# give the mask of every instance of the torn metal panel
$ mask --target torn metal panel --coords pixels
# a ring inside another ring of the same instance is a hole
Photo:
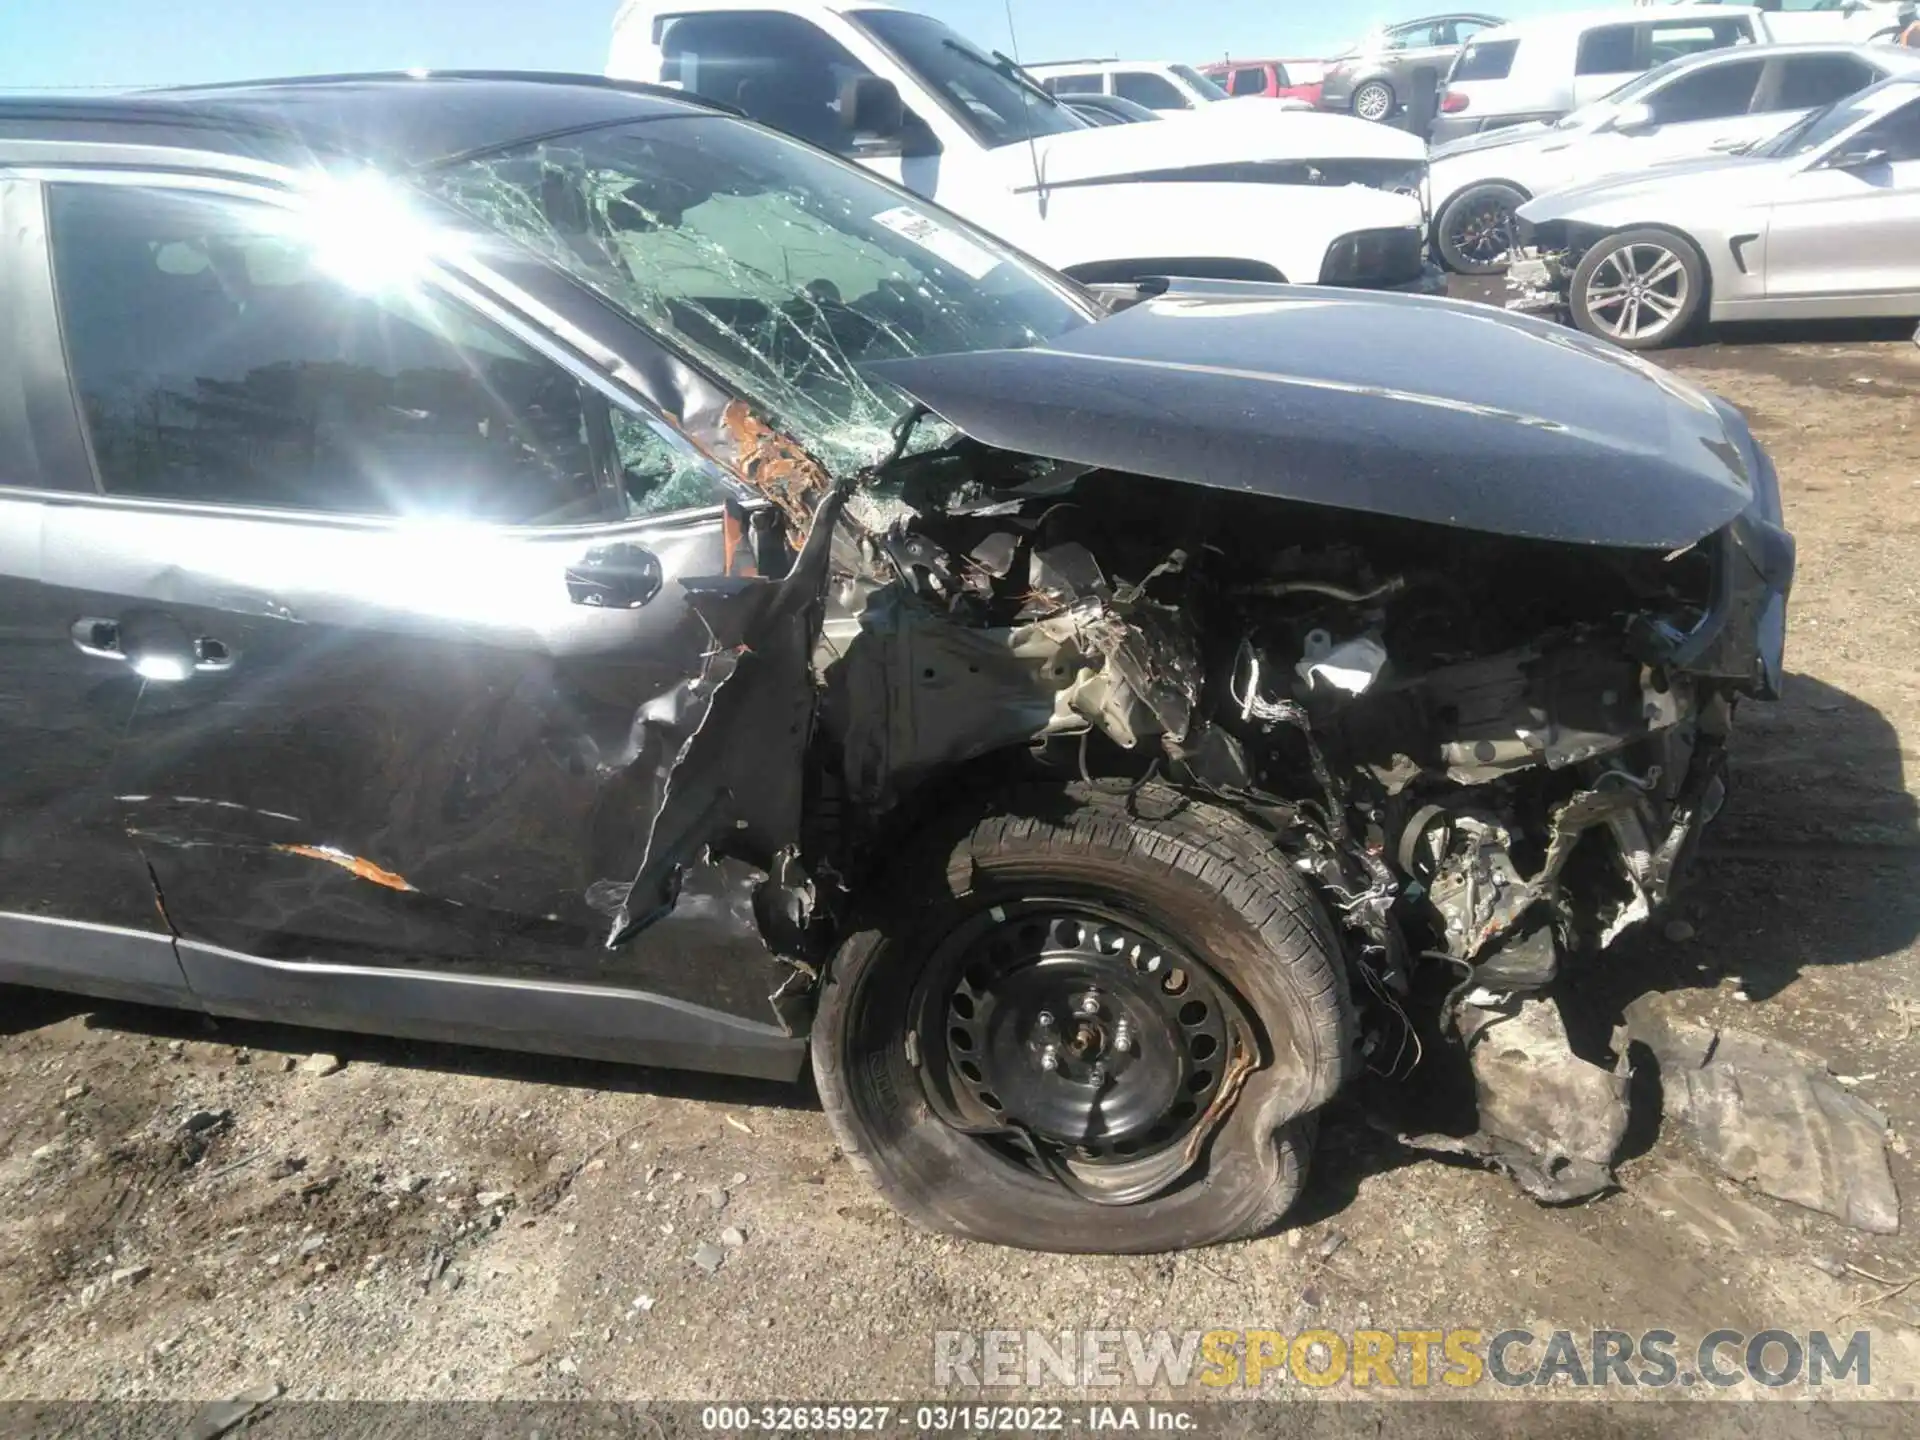
[[[835,526],[847,492],[837,488],[818,504],[811,532],[791,571],[782,580],[740,579],[686,582],[691,606],[709,628],[711,665],[674,721],[683,740],[663,772],[664,795],[652,822],[642,861],[632,882],[596,885],[589,900],[613,921],[605,944],[612,950],[673,909],[684,869],[704,855],[744,859],[769,873],[767,883],[779,889],[778,906],[797,909],[802,924],[810,904],[807,882],[791,855],[799,839],[806,750],[811,736],[815,699],[811,662],[819,630]]]
[[[1589,1197],[1614,1186],[1612,1162],[1625,1136],[1628,1120],[1628,1077],[1624,1056],[1616,1070],[1608,1070],[1574,1056],[1556,1003],[1533,998],[1504,1013],[1470,1004],[1462,1010],[1461,1030],[1468,1046],[1479,1115],[1479,1131],[1466,1138],[1432,1135],[1403,1137],[1414,1148],[1475,1157],[1509,1174],[1524,1191],[1544,1203],[1565,1203]]]
[[[789,533],[797,539],[808,533],[814,511],[834,484],[822,466],[796,442],[765,424],[744,401],[737,399],[727,407],[722,419],[733,445],[735,465],[748,484],[778,507],[789,523]]]
[[[1450,811],[1432,805],[1415,815],[1401,841],[1401,868],[1424,883],[1427,904],[1442,918],[1446,950],[1462,960],[1473,961],[1490,942],[1510,928],[1542,893],[1520,875],[1511,856],[1512,836],[1508,828],[1492,815]]]
[[[1627,1033],[1650,1049],[1659,1062],[1664,1115],[1683,1128],[1724,1173],[1769,1195],[1831,1215],[1856,1228],[1880,1235],[1899,1232],[1899,1201],[1886,1158],[1887,1118],[1834,1080],[1823,1060],[1777,1041],[1743,1031],[1699,1025],[1665,1014],[1658,996],[1649,995],[1627,1007]]]
[[[1154,738],[1175,746],[1189,734],[1202,685],[1197,641],[1176,611],[1138,596],[1117,600],[1092,555],[1077,544],[1032,552],[1030,568],[1019,564],[1016,541],[996,535],[986,549],[992,565],[952,556],[918,538],[880,537],[878,550],[900,582],[848,574],[836,583],[816,662],[826,687],[822,724],[834,742],[851,795],[865,804],[886,805],[933,772],[989,753],[1044,738],[1098,731],[1124,750]],[[972,587],[975,574],[992,586],[1004,581],[1021,603],[1013,624],[958,624],[951,606],[985,598]]]

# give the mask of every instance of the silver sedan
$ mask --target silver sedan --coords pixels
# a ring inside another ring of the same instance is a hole
[[[1920,51],[1888,45],[1817,42],[1724,48],[1693,53],[1670,61],[1551,124],[1525,124],[1469,136],[1433,148],[1431,162],[1435,247],[1442,264],[1461,274],[1492,274],[1504,269],[1513,240],[1515,210],[1529,198],[1678,160],[1705,158],[1769,140],[1820,107],[1836,103],[1894,74],[1920,75]]]
[[[1920,78],[1891,78],[1807,117],[1775,138],[1734,154],[1662,166],[1537,198],[1520,207],[1522,250],[1509,271],[1513,309],[1560,311],[1581,329],[1631,349],[1651,349],[1680,339],[1699,321],[1920,315]]]

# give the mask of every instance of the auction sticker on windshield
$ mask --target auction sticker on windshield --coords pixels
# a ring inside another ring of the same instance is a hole
[[[911,206],[901,206],[875,214],[873,221],[913,242],[974,280],[981,280],[1000,263],[996,256]]]

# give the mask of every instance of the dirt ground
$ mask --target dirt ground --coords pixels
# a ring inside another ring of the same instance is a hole
[[[1039,1256],[931,1237],[904,1225],[842,1164],[810,1091],[201,1019],[0,989],[0,1398],[222,1397],[272,1379],[294,1397],[890,1398],[929,1395],[935,1330],[1477,1327],[1481,1329],[1873,1330],[1873,1395],[1920,1397],[1920,1288],[1880,1298],[1920,1270],[1920,833],[1920,354],[1903,330],[1852,329],[1746,333],[1664,357],[1663,363],[1741,405],[1777,461],[1800,554],[1784,703],[1743,710],[1733,794],[1681,909],[1693,936],[1636,935],[1581,982],[1602,1010],[1657,989],[1681,1012],[1791,1040],[1822,1054],[1892,1121],[1893,1174],[1908,1206],[1901,1235],[1874,1237],[1722,1182],[1680,1134],[1639,1127],[1615,1193],[1575,1208],[1541,1209],[1498,1175],[1407,1153],[1345,1105],[1330,1114],[1298,1224],[1272,1238],[1197,1253],[1134,1259]],[[703,1242],[725,1257],[712,1274],[691,1262]],[[314,1051],[340,1057],[335,1073],[307,1073]]]

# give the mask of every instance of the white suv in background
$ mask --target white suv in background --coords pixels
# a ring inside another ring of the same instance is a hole
[[[1191,66],[1175,62],[1124,60],[1081,60],[1030,65],[1022,67],[1051,93],[1063,97],[1087,94],[1113,94],[1157,111],[1193,110],[1231,98],[1223,88]]]
[[[1761,10],[1748,6],[1687,4],[1643,9],[1614,8],[1540,17],[1483,31],[1461,50],[1447,76],[1430,139],[1436,146],[1464,136],[1528,122],[1551,122],[1610,93],[1635,76],[1686,54],[1773,39]]]
[[[949,209],[1085,283],[1125,283],[1154,275],[1433,290],[1445,283],[1427,260],[1426,145],[1415,136],[1342,116],[1288,113],[1266,99],[1209,106],[1207,120],[1094,127],[1068,110],[1010,59],[977,47],[934,18],[864,0],[626,0],[616,18],[608,65],[610,76],[678,87],[738,108],[755,119],[839,154]],[[935,229],[925,243],[977,260]]]

